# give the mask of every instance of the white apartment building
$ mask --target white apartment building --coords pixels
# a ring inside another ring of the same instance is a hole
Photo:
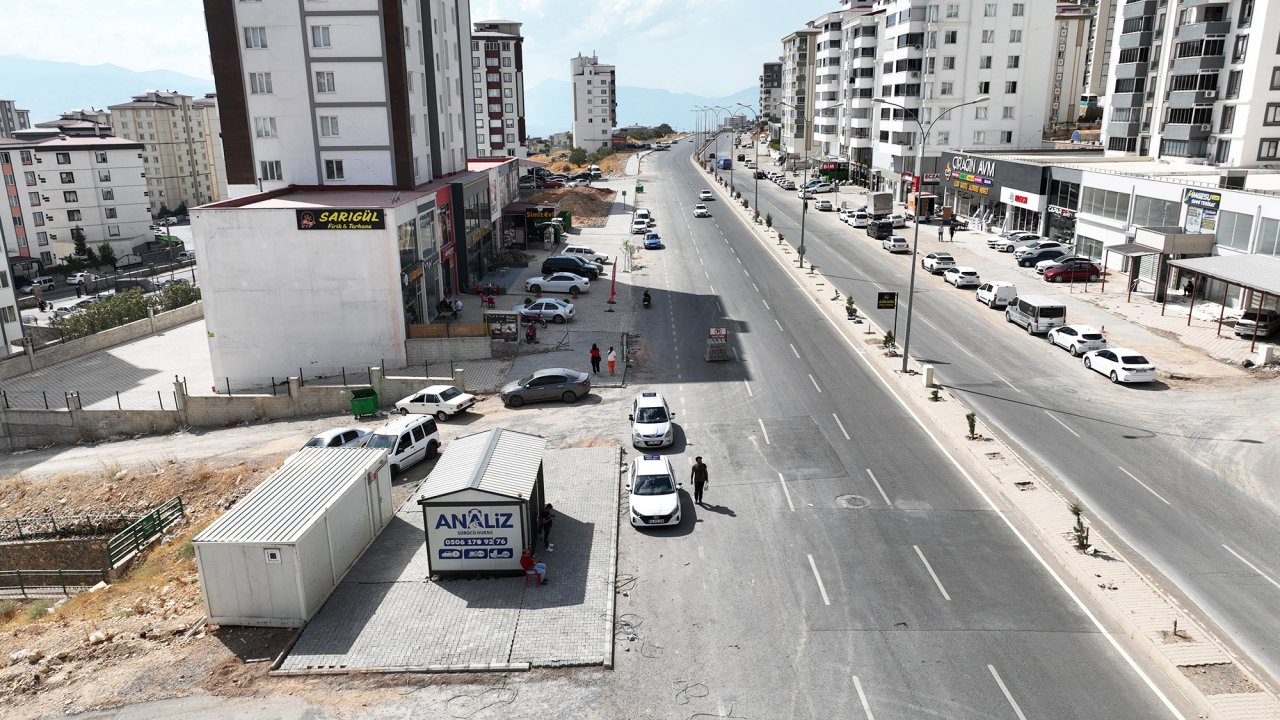
[[[782,77],[782,62],[781,60],[774,62],[767,62],[763,64],[763,71],[759,78],[760,85],[758,107],[761,119],[780,117],[780,108]]]
[[[781,119],[781,130],[780,149],[788,155],[802,160],[810,156],[813,145],[813,104],[815,77],[813,58],[818,30],[808,26],[782,38],[782,99],[778,102]]]
[[[14,100],[0,99],[0,138],[12,138],[14,132],[30,128],[31,124],[28,110],[18,109]]]
[[[211,188],[218,188],[217,200],[227,197],[226,165],[221,137],[221,125],[216,93],[207,93],[201,98],[194,100],[192,104],[194,110],[198,115],[197,123],[205,128],[208,141],[201,146],[205,153],[204,164],[208,170],[208,183]],[[212,132],[207,129],[217,129]]]
[[[117,136],[145,144],[143,158],[152,215],[213,202],[226,197],[225,178],[212,169],[221,163],[220,126],[206,124],[217,117],[216,104],[209,98],[201,98],[202,107],[197,107],[192,97],[178,92],[152,90],[133,97],[130,102],[110,105],[112,129]],[[211,116],[207,111],[207,105],[215,106]]]
[[[879,37],[884,14],[882,10],[846,4],[847,11],[842,24],[842,36],[841,58],[843,81],[842,104],[838,134],[838,159],[850,163],[845,176],[861,186],[870,187],[873,150],[876,143],[875,129],[878,122],[878,107],[873,101],[879,86],[877,80],[879,69]]]
[[[1059,3],[1055,18],[1053,58],[1055,76],[1061,74],[1061,83],[1055,83],[1048,98],[1045,116],[1047,126],[1074,124],[1080,116],[1082,96],[1087,95],[1087,64],[1089,57],[1091,32],[1095,22],[1095,7],[1087,4]]]
[[[471,42],[471,64],[473,95],[477,110],[475,118],[475,157],[527,157],[523,68],[523,39],[520,33],[521,23],[507,20],[486,20],[475,22]]]
[[[1086,63],[1086,87],[1085,94],[1091,98],[1096,97],[1099,105],[1104,105],[1111,65],[1112,39],[1115,33],[1119,0],[1097,0],[1092,3],[1094,15],[1090,33],[1088,59]]]
[[[70,110],[59,114],[59,119],[36,123],[33,128],[43,130],[53,130],[67,136],[105,136],[114,134],[112,126],[111,115],[109,111],[96,108]]]
[[[135,245],[152,239],[142,144],[115,137],[71,137],[52,131],[20,131],[18,139],[0,140],[0,165],[4,166],[5,191],[10,200],[8,213],[0,214],[0,233],[5,239],[7,256],[36,258],[48,265],[74,255],[77,238],[83,238],[87,247],[96,250],[104,242],[111,245],[118,258],[130,252]]]
[[[222,125],[227,178],[231,197],[294,185],[383,185],[408,189],[465,168],[475,115],[472,93],[463,91],[470,54],[470,13],[467,1],[371,3],[366,0],[303,0],[293,3],[264,2],[260,0],[211,0],[205,10]]]
[[[812,129],[814,154],[818,157],[833,157],[839,154],[839,128],[843,91],[846,81],[842,74],[842,24],[846,11],[829,12],[807,24],[819,32],[812,37],[814,83],[812,100],[813,108]]]
[[[616,70],[613,65],[600,64],[596,55],[584,56],[580,53],[577,57],[571,59],[571,76],[573,91],[573,145],[590,151],[610,146],[612,141],[612,132],[617,123]]]

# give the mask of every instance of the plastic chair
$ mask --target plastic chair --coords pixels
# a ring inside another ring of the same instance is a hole
[[[525,572],[524,577],[524,585],[527,589],[531,576],[533,578],[535,586],[537,586],[541,584],[537,571],[530,569]]]

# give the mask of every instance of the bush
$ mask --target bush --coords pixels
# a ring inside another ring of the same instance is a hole
[[[578,147],[574,147],[569,154],[569,162],[574,165],[583,165],[587,164],[588,155],[585,149]]]
[[[60,331],[63,341],[90,335],[146,318],[148,307],[158,312],[171,310],[188,305],[200,299],[201,294],[199,289],[187,283],[172,283],[155,295],[145,296],[136,288],[107,297],[75,314],[53,320],[52,326]]]
[[[32,601],[27,607],[24,613],[28,620],[35,621],[45,617],[49,608],[53,607],[53,601],[46,599],[38,599]]]
[[[21,610],[21,604],[13,600],[0,600],[0,623],[5,623],[16,617]]]

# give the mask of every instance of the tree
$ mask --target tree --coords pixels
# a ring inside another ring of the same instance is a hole
[[[184,216],[188,214],[188,209],[187,205],[184,200],[178,207],[175,212],[177,215]]]
[[[675,134],[674,129],[667,123],[663,123],[654,128],[657,137],[662,137],[669,136]]]
[[[94,250],[91,248],[86,247],[83,259],[85,267],[97,267],[99,260]]]
[[[103,242],[98,249],[97,256],[100,264],[114,268],[117,261],[117,258],[109,242]]]
[[[575,147],[570,151],[569,158],[569,162],[574,165],[581,165],[586,164],[588,157],[587,151],[584,149],[579,147]]]
[[[74,255],[81,257],[85,257],[88,252],[87,240],[85,235],[82,230],[77,229],[73,229],[72,232],[74,244]]]

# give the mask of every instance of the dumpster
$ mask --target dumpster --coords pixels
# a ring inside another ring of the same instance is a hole
[[[373,388],[355,389],[352,394],[351,407],[354,416],[358,419],[361,417],[377,415],[379,411],[379,405],[377,392]]]

